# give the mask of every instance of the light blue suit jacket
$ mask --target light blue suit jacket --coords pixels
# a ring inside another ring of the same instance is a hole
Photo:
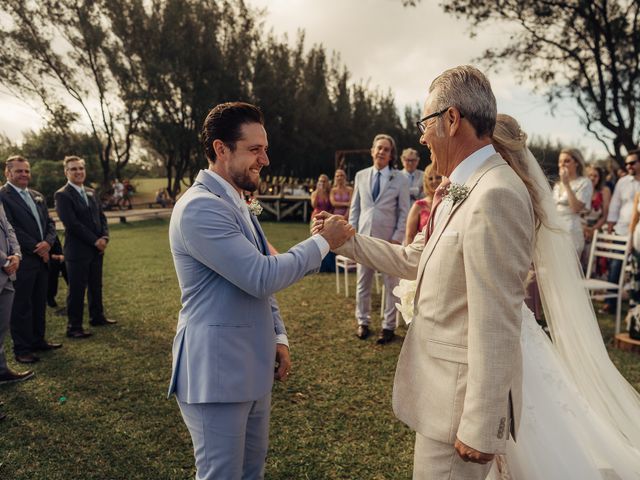
[[[287,253],[269,257],[265,236],[255,216],[250,216],[259,238],[257,242],[250,226],[220,183],[206,172],[201,171],[192,187],[176,203],[171,218],[169,232],[171,249],[181,291],[182,305],[173,346],[173,361],[169,395],[175,392],[180,402],[191,403],[241,402],[260,399],[272,388],[275,362],[276,334],[286,333],[273,293],[292,285],[306,274],[318,271],[322,258],[316,242],[310,238],[291,248]]]
[[[357,172],[354,183],[354,191],[352,197],[349,217],[349,221],[354,227],[358,233],[365,235],[383,239],[387,241],[395,240],[400,243],[404,240],[407,216],[410,207],[409,188],[408,179],[397,170],[391,170],[391,177],[381,191],[374,202],[372,194],[372,181],[374,168],[370,167]]]

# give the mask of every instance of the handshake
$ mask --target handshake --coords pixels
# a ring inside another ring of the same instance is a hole
[[[349,239],[355,235],[355,229],[340,215],[332,215],[326,212],[321,212],[313,218],[312,234],[320,234],[329,244],[331,250],[335,250],[341,246]]]

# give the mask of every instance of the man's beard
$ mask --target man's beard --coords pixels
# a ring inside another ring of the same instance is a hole
[[[241,189],[246,191],[253,192],[258,188],[259,184],[259,180],[257,181],[253,180],[248,173],[244,172],[231,172],[231,178],[236,186]]]

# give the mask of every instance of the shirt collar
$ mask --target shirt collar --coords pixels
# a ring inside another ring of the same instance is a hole
[[[80,187],[70,182],[68,182],[68,185],[72,186],[78,193],[82,195],[82,193],[84,190],[84,186],[80,186]]]
[[[235,203],[239,208],[244,207],[245,203],[243,196],[226,180],[221,176],[215,172],[209,169],[205,169],[204,171],[215,179],[223,188],[227,194]]]
[[[489,144],[477,150],[467,157],[454,169],[449,178],[452,183],[465,184],[466,182],[481,165],[491,156],[497,152],[492,144]]]
[[[376,169],[375,165],[374,167],[373,165],[373,171],[374,177],[376,173],[379,172],[381,173],[381,177],[387,178],[390,176],[391,172],[391,171],[388,165],[384,168],[380,170]]]
[[[23,189],[13,184],[9,181],[7,181],[7,184],[11,185],[16,191],[17,193],[21,194],[23,191],[28,192],[28,188]]]

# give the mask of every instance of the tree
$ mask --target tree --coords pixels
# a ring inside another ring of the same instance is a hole
[[[473,26],[472,36],[479,27],[504,25],[509,27],[509,40],[502,45],[485,51],[482,58],[489,67],[496,69],[505,61],[510,61],[519,73],[520,79],[528,79],[553,102],[563,98],[573,99],[579,107],[582,123],[607,149],[621,163],[623,147],[628,151],[637,147],[640,135],[640,3],[636,0],[453,0],[442,4],[445,11],[470,20]]]
[[[106,186],[111,176],[112,162],[117,176],[130,159],[134,136],[137,132],[148,104],[147,90],[139,85],[141,79],[133,58],[122,53],[119,42],[113,37],[108,19],[104,14],[104,4],[109,5],[110,1],[82,0],[44,0],[36,2],[26,2],[22,0],[0,0],[0,9],[9,16],[9,20],[3,23],[0,33],[3,48],[0,52],[0,63],[3,73],[0,77],[0,82],[17,96],[30,100],[37,97],[48,114],[49,124],[62,133],[68,133],[79,116],[68,108],[67,103],[72,102],[79,108],[96,141],[97,152],[102,170],[102,183]],[[93,106],[97,102],[97,111]]]

